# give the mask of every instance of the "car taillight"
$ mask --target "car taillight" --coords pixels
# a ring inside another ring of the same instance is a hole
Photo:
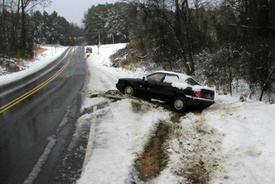
[[[204,98],[208,97],[207,96],[207,94],[200,91],[198,91],[197,93],[196,91],[196,96]]]

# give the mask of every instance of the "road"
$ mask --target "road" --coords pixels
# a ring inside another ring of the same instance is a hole
[[[60,165],[74,131],[74,125],[79,115],[79,111],[81,103],[81,98],[79,91],[83,88],[86,73],[85,68],[84,47],[78,47],[69,49],[58,59],[46,68],[37,73],[8,86],[1,87],[0,94],[0,183],[52,183],[54,174]]]

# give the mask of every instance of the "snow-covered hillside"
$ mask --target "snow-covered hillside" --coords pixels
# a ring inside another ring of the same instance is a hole
[[[9,83],[13,82],[19,79],[36,72],[40,70],[42,68],[46,66],[57,58],[61,56],[68,47],[60,46],[56,47],[48,46],[42,46],[41,49],[42,47],[45,51],[44,52],[37,55],[35,57],[32,61],[28,60],[22,60],[18,63],[14,63],[15,61],[11,62],[15,65],[16,65],[19,70],[19,72],[10,72],[6,70],[6,67],[4,67],[5,63],[3,60],[3,65],[0,65],[0,86]],[[0,57],[0,61],[2,61],[1,59]]]

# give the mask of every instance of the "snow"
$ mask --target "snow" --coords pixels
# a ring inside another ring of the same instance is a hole
[[[133,177],[135,161],[144,149],[145,145],[153,135],[159,122],[164,122],[171,127],[168,138],[165,143],[165,152],[169,155],[167,167],[157,176],[151,179],[148,183],[164,184],[169,183],[187,183],[187,178],[196,177],[206,177],[209,183],[221,183],[225,184],[240,183],[247,183],[252,184],[261,183],[272,184],[275,180],[275,149],[274,145],[275,133],[275,105],[261,102],[248,100],[240,102],[238,98],[222,95],[216,95],[216,103],[202,111],[202,113],[190,112],[185,115],[179,116],[175,123],[171,118],[179,115],[161,106],[137,99],[127,98],[115,101],[102,97],[91,98],[91,94],[97,94],[111,90],[115,90],[115,84],[119,78],[141,76],[144,72],[135,72],[111,67],[109,56],[121,48],[125,47],[125,43],[115,45],[101,45],[98,53],[97,46],[93,46],[93,53],[89,55],[86,61],[89,74],[83,93],[82,111],[83,115],[77,122],[77,130],[73,136],[78,137],[83,129],[83,124],[87,124],[96,117],[96,122],[93,143],[90,156],[80,178],[77,182],[78,184],[99,183],[110,183],[114,184],[131,183],[145,183]],[[44,61],[52,54],[47,52],[43,57],[27,70],[30,71],[46,65]],[[0,85],[11,76],[16,79],[25,76],[20,72],[22,74],[13,74],[6,76],[0,76]],[[85,111],[101,104],[108,104],[94,111]],[[135,104],[139,104],[140,108],[135,108]]]
[[[228,183],[273,183],[275,180],[275,156],[274,158],[275,149],[273,144],[275,133],[274,134],[275,125],[274,121],[275,115],[275,105],[267,104],[260,102],[253,101],[243,102],[239,102],[234,98],[218,96],[217,103],[210,108],[203,112],[203,114],[210,126],[214,127],[220,132],[225,135],[223,139],[223,144],[221,149],[224,157],[223,167],[226,168],[229,178]]]
[[[217,95],[216,99],[216,103],[199,114],[191,112],[180,118],[178,126],[182,128],[175,128],[173,134],[167,141],[167,152],[169,152],[169,162],[166,168],[157,177],[152,179],[149,183],[177,183],[181,181],[186,181],[186,177],[177,175],[174,173],[191,165],[199,160],[203,160],[205,164],[205,169],[209,170],[209,183],[273,183],[275,180],[275,148],[272,143],[275,137],[275,105],[267,104],[255,101],[250,101],[240,102],[238,98]],[[133,99],[125,99],[115,102],[111,102],[104,98],[86,98],[83,103],[83,108],[90,108],[96,104],[109,103],[109,106],[103,110],[99,110],[91,114],[97,117],[100,113],[100,118],[96,127],[94,143],[91,156],[80,179],[78,180],[77,184],[96,183],[130,183],[132,180],[131,176],[135,159],[140,155],[155,129],[159,121],[171,122],[170,118],[174,114],[160,107],[152,107],[150,103],[143,101],[141,103],[148,107],[142,112],[135,112],[131,105]],[[90,73],[90,82],[87,89],[89,94],[97,93],[100,91],[115,90],[115,84],[118,78],[133,77],[141,75],[140,73],[136,73],[110,67],[110,62],[108,56],[119,48],[123,47],[123,45],[109,45],[100,47],[100,54],[93,53],[87,60],[88,66]],[[135,180],[136,184],[144,182]]]
[[[215,90],[206,86],[202,86],[196,85],[193,86],[185,82],[172,82],[172,86],[177,88],[180,89],[184,90],[185,89],[189,87],[192,88],[192,91],[197,92],[197,91],[201,91],[202,89],[206,89],[214,91]]]
[[[107,116],[100,120],[101,122],[96,129],[96,135],[92,155],[87,166],[86,167],[81,179],[77,183],[123,183],[127,180],[131,166],[135,157],[135,152],[141,150],[149,135],[154,121],[167,118],[163,113],[152,111],[147,113],[142,116],[131,111],[127,111],[127,114],[121,112],[125,112],[125,109],[131,109],[131,101],[126,99],[121,102],[113,103],[108,109]]]
[[[9,73],[4,75],[0,75],[0,86],[13,82],[21,78],[25,77],[34,73],[38,71],[52,62],[61,55],[63,54],[68,47],[60,46],[54,47],[45,45],[40,47],[47,50],[41,54],[39,54],[35,57],[34,61],[23,61],[24,65],[25,66],[21,68],[24,69],[20,71],[15,73]],[[3,69],[0,65],[0,71],[4,70]]]

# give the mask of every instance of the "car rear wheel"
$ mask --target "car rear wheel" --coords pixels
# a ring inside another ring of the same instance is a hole
[[[133,87],[129,85],[130,86],[126,86],[124,89],[124,94],[125,94],[132,96],[134,92],[134,91]]]
[[[186,109],[187,105],[186,100],[182,97],[176,97],[174,100],[174,101],[173,105],[176,110],[179,111],[184,111]]]

